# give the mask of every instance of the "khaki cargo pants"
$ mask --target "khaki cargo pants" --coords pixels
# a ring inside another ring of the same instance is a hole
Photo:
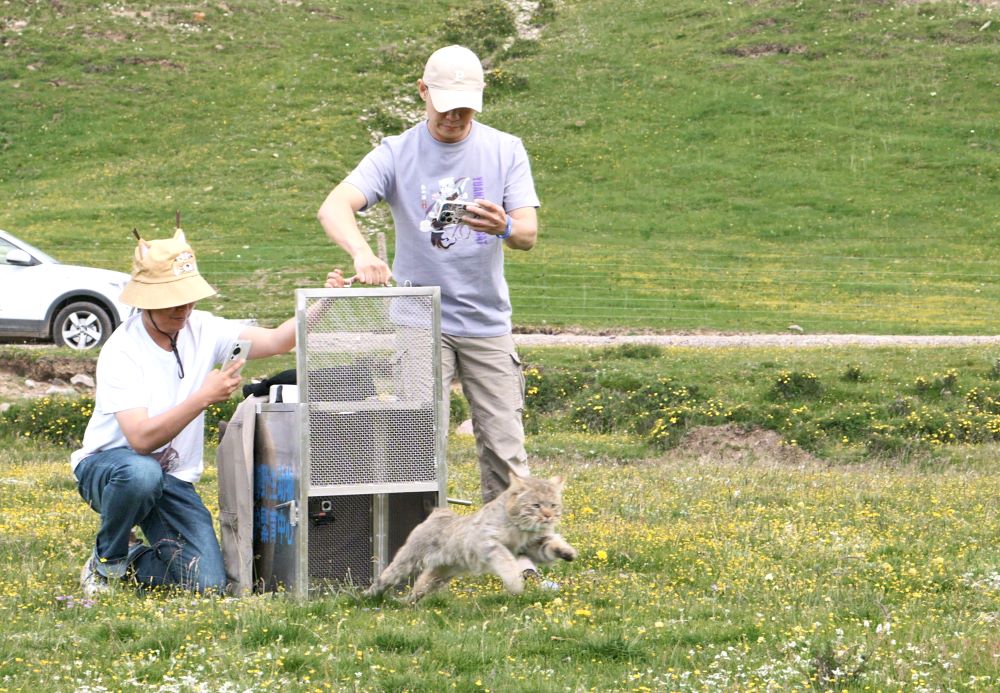
[[[488,502],[507,489],[511,473],[521,476],[529,476],[523,424],[525,385],[522,367],[512,335],[487,338],[459,337],[442,333],[441,376],[443,407],[441,426],[448,428],[449,400],[453,382],[457,379],[470,408],[480,470],[481,490],[484,503]],[[416,328],[406,328],[401,333],[400,349],[405,373],[404,398],[426,400],[430,395],[433,381],[427,366],[431,357],[422,347],[428,343],[426,332]]]
[[[449,411],[449,397],[452,383],[457,377],[470,408],[480,470],[481,488],[484,503],[489,502],[507,488],[511,473],[521,476],[529,476],[523,424],[525,384],[522,366],[512,335],[489,338],[474,338],[442,335],[442,386],[445,413]]]

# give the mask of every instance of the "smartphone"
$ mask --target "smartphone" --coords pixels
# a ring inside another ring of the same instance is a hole
[[[443,202],[437,218],[438,223],[443,227],[459,223],[467,212],[467,203],[451,201]]]
[[[252,344],[251,340],[244,340],[236,339],[230,346],[227,351],[222,367],[224,368],[234,361],[239,360],[244,360],[248,358]]]

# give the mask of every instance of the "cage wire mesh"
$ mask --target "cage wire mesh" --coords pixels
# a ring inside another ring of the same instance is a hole
[[[350,495],[346,496],[314,497],[309,499],[310,533],[308,559],[308,572],[310,580],[315,583],[369,585],[374,577],[372,557],[375,552],[371,531],[373,518],[373,497],[369,495]]]
[[[365,487],[375,493],[384,488],[437,482],[438,378],[440,371],[437,289],[390,289],[300,290],[299,371],[300,394],[307,409],[307,444],[311,486],[327,489],[338,486]]]

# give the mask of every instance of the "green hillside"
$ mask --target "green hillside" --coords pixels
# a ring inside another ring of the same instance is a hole
[[[221,312],[272,322],[292,310],[292,288],[316,285],[329,267],[347,261],[325,238],[314,215],[324,196],[371,146],[374,131],[396,132],[418,114],[414,85],[428,52],[456,40],[479,50],[492,69],[483,120],[525,138],[542,200],[540,244],[532,253],[510,253],[508,268],[519,328],[775,331],[794,323],[811,332],[999,333],[1000,270],[996,255],[1000,80],[1000,11],[990,3],[853,1],[822,3],[620,0],[542,2],[534,16],[517,24],[505,3],[352,3],[246,0],[206,3],[60,1],[4,3],[0,22],[0,225],[66,260],[128,269],[133,226],[149,236],[168,234],[178,209],[207,276],[222,289]],[[377,209],[365,221],[366,229],[388,231],[386,212]]]

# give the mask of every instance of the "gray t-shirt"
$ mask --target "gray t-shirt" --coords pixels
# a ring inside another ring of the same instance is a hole
[[[363,159],[345,181],[362,191],[369,207],[384,199],[391,207],[396,235],[393,274],[398,285],[441,286],[442,333],[470,337],[495,337],[511,332],[511,308],[508,288],[503,272],[503,242],[493,235],[478,232],[460,223],[444,225],[435,222],[440,204],[446,200],[471,202],[476,198],[491,200],[509,211],[525,207],[539,207],[527,154],[519,138],[474,121],[469,136],[459,143],[447,144],[433,139],[424,120],[400,135],[387,137]]]

